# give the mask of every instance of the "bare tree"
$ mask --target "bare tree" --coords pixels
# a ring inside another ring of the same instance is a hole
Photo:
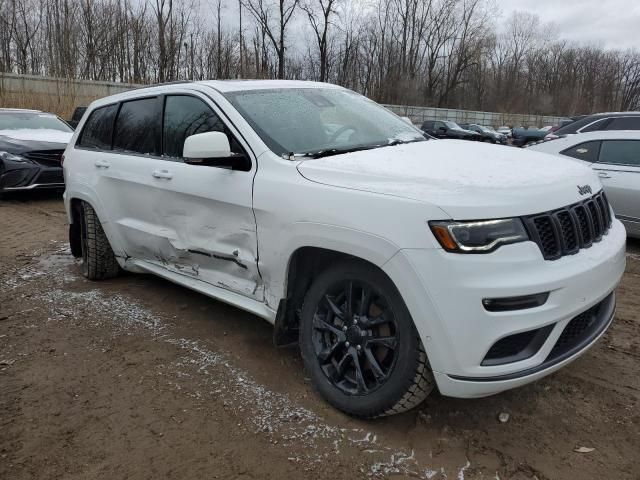
[[[277,78],[281,79],[285,78],[286,29],[299,4],[299,0],[244,0],[243,4],[258,23],[264,35],[269,38],[276,53],[278,61]]]

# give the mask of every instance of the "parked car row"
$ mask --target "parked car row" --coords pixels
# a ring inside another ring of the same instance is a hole
[[[615,313],[615,290],[625,269],[625,228],[610,208],[619,209],[627,226],[639,222],[637,180],[625,176],[635,172],[636,150],[639,132],[576,133],[521,151],[481,143],[506,144],[506,135],[487,127],[443,121],[424,122],[421,130],[354,92],[334,85],[292,81],[203,81],[142,88],[94,101],[82,115],[75,132],[54,115],[31,111],[3,112],[13,116],[0,139],[15,144],[23,128],[32,143],[41,130],[59,130],[72,138],[57,144],[51,131],[45,137],[48,143],[0,153],[0,181],[39,189],[44,155],[56,151],[56,172],[63,171],[71,253],[82,260],[83,274],[92,281],[116,277],[122,270],[154,274],[257,315],[273,324],[276,344],[297,343],[306,369],[316,390],[334,407],[358,417],[371,418],[402,412],[417,406],[436,386],[442,395],[466,398],[483,397],[532,382],[561,368],[585,353],[607,330]],[[21,118],[28,127],[11,128]]]
[[[494,130],[493,128],[474,124],[458,124],[452,121],[445,121],[435,120],[433,121],[424,121],[421,127],[422,131],[431,136],[443,139],[455,139],[479,141],[484,141],[494,143],[506,144],[507,140],[507,136]]]

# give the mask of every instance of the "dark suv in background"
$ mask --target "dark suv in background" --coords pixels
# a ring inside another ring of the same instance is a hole
[[[482,141],[490,142],[496,144],[507,144],[507,136],[503,134],[499,133],[490,127],[473,124],[459,124],[463,129],[471,131],[478,133],[481,137]]]
[[[424,122],[421,127],[422,131],[434,137],[444,139],[451,139],[474,140],[478,141],[483,139],[480,134],[464,129],[454,122],[450,121],[429,120]]]

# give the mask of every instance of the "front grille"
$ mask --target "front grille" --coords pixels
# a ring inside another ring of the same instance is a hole
[[[20,154],[24,157],[31,160],[36,162],[44,166],[60,166],[61,162],[61,158],[65,150],[42,150],[40,151],[33,151]]]
[[[62,168],[58,170],[46,170],[40,173],[40,174],[33,183],[40,184],[63,184],[64,182],[63,173]]]
[[[588,199],[561,209],[525,217],[525,223],[532,239],[538,244],[546,260],[555,260],[567,255],[576,254],[581,248],[589,248],[593,243],[598,242],[607,234],[612,224],[612,217],[610,208],[605,194],[602,191]]]

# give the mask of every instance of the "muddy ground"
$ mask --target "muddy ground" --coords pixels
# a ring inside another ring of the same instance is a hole
[[[620,287],[617,318],[606,336],[589,352],[567,368],[532,385],[486,399],[458,400],[432,395],[419,409],[399,416],[368,422],[354,420],[332,409],[314,393],[296,351],[273,348],[270,325],[256,317],[151,276],[129,275],[98,284],[84,280],[68,249],[63,205],[57,194],[28,195],[0,200],[0,479],[123,479],[300,478],[329,479],[363,478],[492,479],[640,479],[640,242],[629,242],[627,272]],[[511,414],[508,423],[498,422],[499,413]],[[575,452],[578,447],[593,449],[587,453]]]

